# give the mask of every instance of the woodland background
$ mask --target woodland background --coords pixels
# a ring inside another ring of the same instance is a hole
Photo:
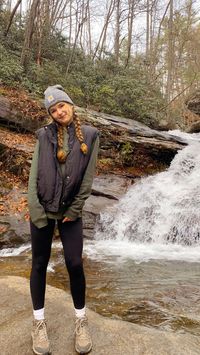
[[[183,129],[188,121],[193,120],[193,114],[187,110],[185,103],[193,92],[198,90],[200,82],[200,5],[194,0],[59,0],[0,0],[0,93],[4,94],[3,87],[12,87],[26,90],[34,96],[41,97],[44,90],[50,84],[61,83],[77,105],[113,114],[135,119],[145,123],[151,127],[156,127],[160,120],[167,119],[171,127],[178,126]]]

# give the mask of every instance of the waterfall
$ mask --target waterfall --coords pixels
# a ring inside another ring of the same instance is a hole
[[[146,178],[142,178],[139,182],[130,187],[128,191],[112,209],[108,209],[101,214],[96,229],[96,239],[107,239],[126,240],[145,243],[175,243],[186,245],[191,245],[195,243],[200,243],[200,143],[194,143],[181,150],[175,157],[167,171]]]
[[[167,251],[167,258],[181,258],[181,252],[183,252],[182,260],[185,259],[185,253],[193,246],[192,253],[197,253],[199,261],[200,259],[200,151],[200,139],[198,135],[188,135],[184,132],[184,138],[188,137],[188,146],[178,152],[167,171],[162,172],[155,175],[144,178],[130,187],[126,194],[113,206],[106,209],[100,216],[96,226],[95,238],[96,242],[96,247],[101,246],[100,251],[107,248],[112,248],[118,255],[123,254],[123,247],[126,245],[124,254],[128,255],[132,253],[134,247],[134,254],[143,251],[150,253],[156,249],[156,258],[165,250],[163,257],[164,259]]]

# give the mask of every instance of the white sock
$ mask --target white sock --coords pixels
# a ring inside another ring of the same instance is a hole
[[[35,320],[43,320],[44,318],[44,308],[36,310],[33,310],[33,313]]]
[[[75,316],[78,318],[83,318],[86,314],[86,307],[85,307],[81,309],[78,309],[74,308],[75,312]]]

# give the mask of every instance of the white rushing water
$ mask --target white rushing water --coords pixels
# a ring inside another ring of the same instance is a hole
[[[188,141],[188,146],[178,152],[167,171],[145,178],[134,184],[114,207],[109,207],[102,213],[96,226],[95,237],[94,241],[86,240],[84,244],[84,253],[93,260],[103,260],[107,262],[124,261],[131,259],[137,262],[148,261],[153,259],[160,260],[175,260],[191,262],[200,262],[200,134],[188,134],[177,130],[175,131],[169,131],[169,134],[178,136]],[[0,252],[0,257],[12,257],[17,256],[30,249],[30,243],[19,247],[3,249]],[[61,249],[62,247],[60,242],[53,242],[53,249]],[[48,271],[54,272],[55,264],[50,264]]]
[[[85,250],[90,257],[100,259],[110,255],[116,256],[121,259],[131,258],[138,261],[146,261],[150,259],[184,260],[187,261],[200,261],[200,147],[199,134],[191,135],[177,131],[169,133],[181,136],[189,141],[189,146],[178,152],[167,171],[145,178],[134,184],[114,207],[106,209],[100,216],[99,222],[96,227],[95,243],[91,244],[86,243]]]
[[[12,257],[17,256],[21,254],[26,251],[30,250],[31,246],[31,244],[29,243],[27,244],[25,244],[18,247],[10,248],[5,248],[1,250],[0,251],[0,257]]]

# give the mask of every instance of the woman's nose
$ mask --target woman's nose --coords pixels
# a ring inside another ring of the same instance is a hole
[[[60,108],[59,109],[58,107],[57,112],[59,116],[62,112],[62,109]]]

